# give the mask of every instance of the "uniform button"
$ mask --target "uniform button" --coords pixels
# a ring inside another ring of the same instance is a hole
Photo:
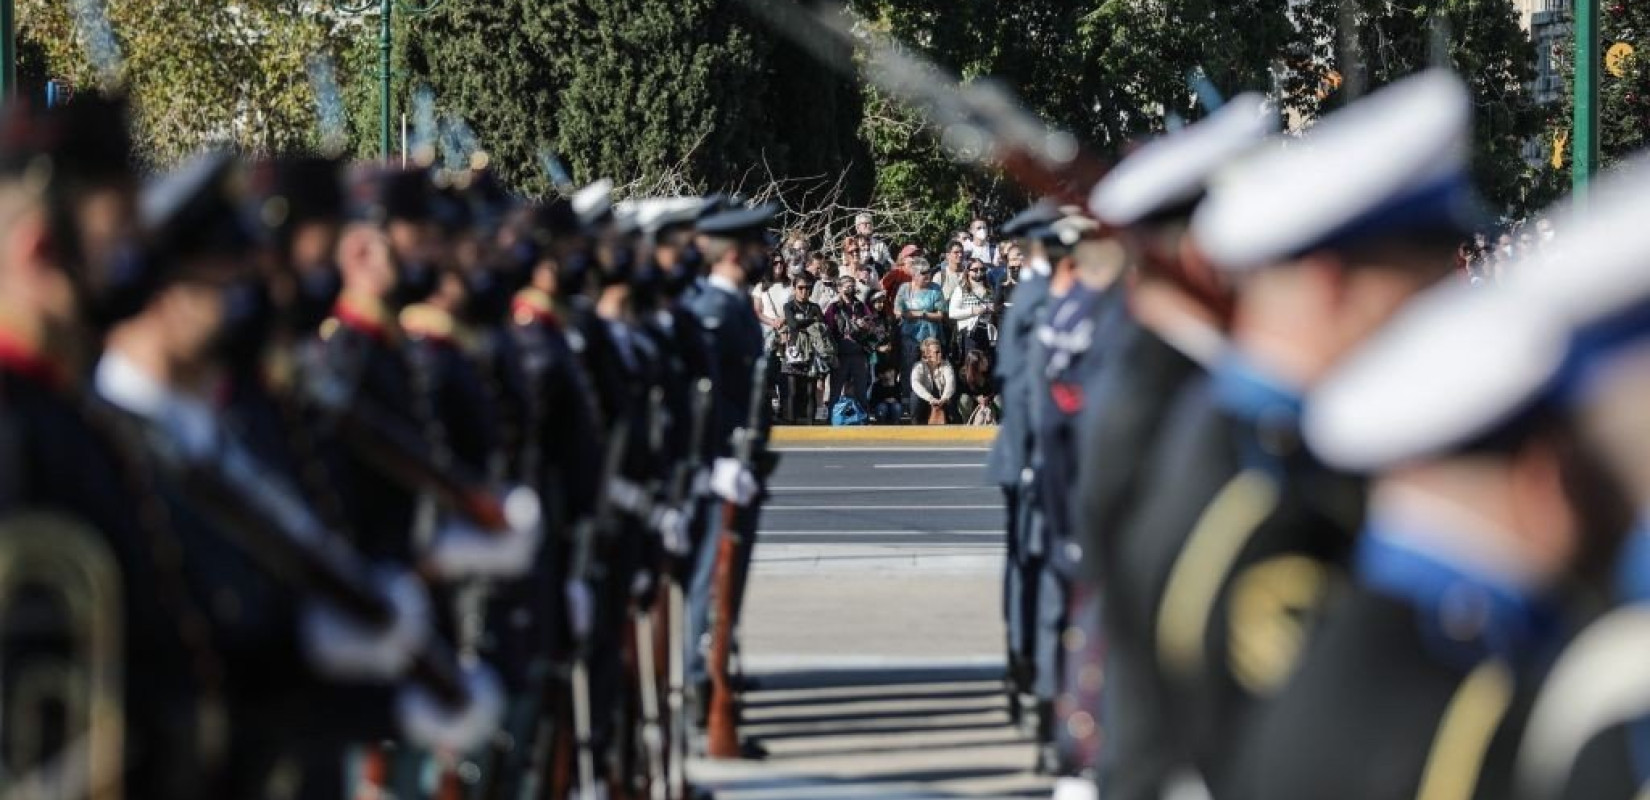
[[[1467,584],[1456,584],[1445,591],[1439,606],[1439,623],[1444,634],[1452,640],[1463,642],[1472,641],[1482,636],[1489,622],[1490,600],[1483,589]]]
[[[1088,712],[1078,711],[1069,717],[1066,724],[1067,731],[1072,737],[1080,740],[1086,739],[1095,733],[1096,727],[1094,719]]]
[[[1103,686],[1103,670],[1099,665],[1089,664],[1082,667],[1079,673],[1078,683],[1080,688],[1087,693],[1099,692]]]
[[[1082,650],[1086,645],[1087,639],[1086,634],[1081,628],[1074,626],[1070,626],[1063,631],[1062,640],[1064,648],[1069,652],[1076,652]]]

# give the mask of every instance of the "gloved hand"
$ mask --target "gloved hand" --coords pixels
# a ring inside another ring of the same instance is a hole
[[[710,484],[711,491],[725,501],[740,506],[748,506],[756,496],[759,488],[755,476],[737,460],[732,458],[719,458],[714,462]]]
[[[564,599],[566,600],[569,617],[568,621],[576,639],[582,640],[588,637],[593,626],[594,604],[594,596],[588,584],[581,579],[571,578],[564,585]]]
[[[332,678],[389,681],[402,676],[430,635],[432,621],[429,597],[423,583],[411,573],[387,569],[373,574],[380,593],[388,600],[394,614],[388,626],[374,627],[324,602],[311,602],[300,620],[300,636],[308,660],[321,675]]]
[[[523,576],[531,567],[543,534],[540,502],[536,493],[526,487],[517,487],[505,495],[504,504],[507,529],[503,531],[484,531],[464,522],[449,520],[437,534],[430,549],[429,557],[437,575],[445,578],[513,578]]]
[[[454,752],[474,751],[486,743],[500,727],[504,711],[504,702],[499,680],[493,670],[482,661],[470,661],[462,665],[462,682],[467,694],[465,701],[456,708],[448,706],[420,685],[410,684],[401,689],[396,699],[397,719],[409,743],[426,749]]]
[[[655,511],[652,526],[659,537],[661,545],[668,554],[678,557],[688,554],[690,544],[688,526],[691,514],[683,509],[662,506]]]

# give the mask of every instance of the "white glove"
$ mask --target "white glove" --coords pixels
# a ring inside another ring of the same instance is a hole
[[[593,626],[594,598],[589,586],[581,579],[574,578],[567,581],[564,586],[564,595],[568,611],[568,621],[576,638],[582,640],[588,637]]]
[[[436,574],[447,579],[472,578],[516,578],[529,571],[543,535],[540,501],[536,493],[526,487],[517,487],[507,493],[503,501],[507,526],[506,531],[496,532],[483,531],[465,522],[450,521],[437,533],[429,553]]]
[[[467,697],[457,708],[449,707],[422,686],[411,684],[401,689],[396,699],[396,710],[401,729],[410,743],[425,749],[452,752],[471,752],[485,744],[500,727],[504,711],[504,699],[498,678],[490,667],[478,660],[462,665],[462,681]]]
[[[661,546],[671,555],[681,557],[689,551],[688,524],[690,516],[683,510],[666,506],[656,510],[652,525],[660,538]]]
[[[740,506],[748,506],[756,496],[758,487],[755,476],[735,459],[729,458],[718,458],[713,465],[710,486],[712,492],[725,501]]]
[[[386,681],[402,676],[431,633],[430,601],[423,583],[411,573],[386,569],[373,574],[379,591],[392,607],[393,617],[387,626],[376,628],[323,602],[313,602],[306,609],[300,621],[300,635],[306,655],[318,673],[329,678]]]

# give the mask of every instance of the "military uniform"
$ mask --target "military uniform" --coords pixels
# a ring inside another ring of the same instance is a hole
[[[1039,363],[1031,351],[1035,344],[1034,329],[1048,297],[1047,276],[1027,271],[1001,324],[996,373],[1002,389],[1004,417],[987,462],[988,477],[1004,491],[1007,511],[1006,559],[1003,586],[1003,616],[1006,624],[1011,706],[1018,715],[1020,693],[1030,691],[1033,659],[1032,625],[1029,620],[1033,613],[1036,560],[1028,549],[1028,537],[1041,522],[1036,517],[1037,504],[1032,493],[1031,438],[1031,409],[1035,402],[1033,365]],[[1050,204],[1036,205],[1003,226],[1004,236],[1018,236],[1053,220],[1057,211]]]

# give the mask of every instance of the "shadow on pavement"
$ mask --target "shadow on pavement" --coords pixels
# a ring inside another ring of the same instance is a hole
[[[784,670],[749,674],[744,695],[748,718],[741,733],[769,748],[766,761],[701,764],[695,777],[720,800],[843,800],[874,797],[889,800],[964,800],[968,798],[1025,798],[1050,796],[1049,782],[1029,772],[1035,753],[1024,732],[1011,725],[1002,689],[1003,671],[1001,665],[939,664],[935,665]]]

